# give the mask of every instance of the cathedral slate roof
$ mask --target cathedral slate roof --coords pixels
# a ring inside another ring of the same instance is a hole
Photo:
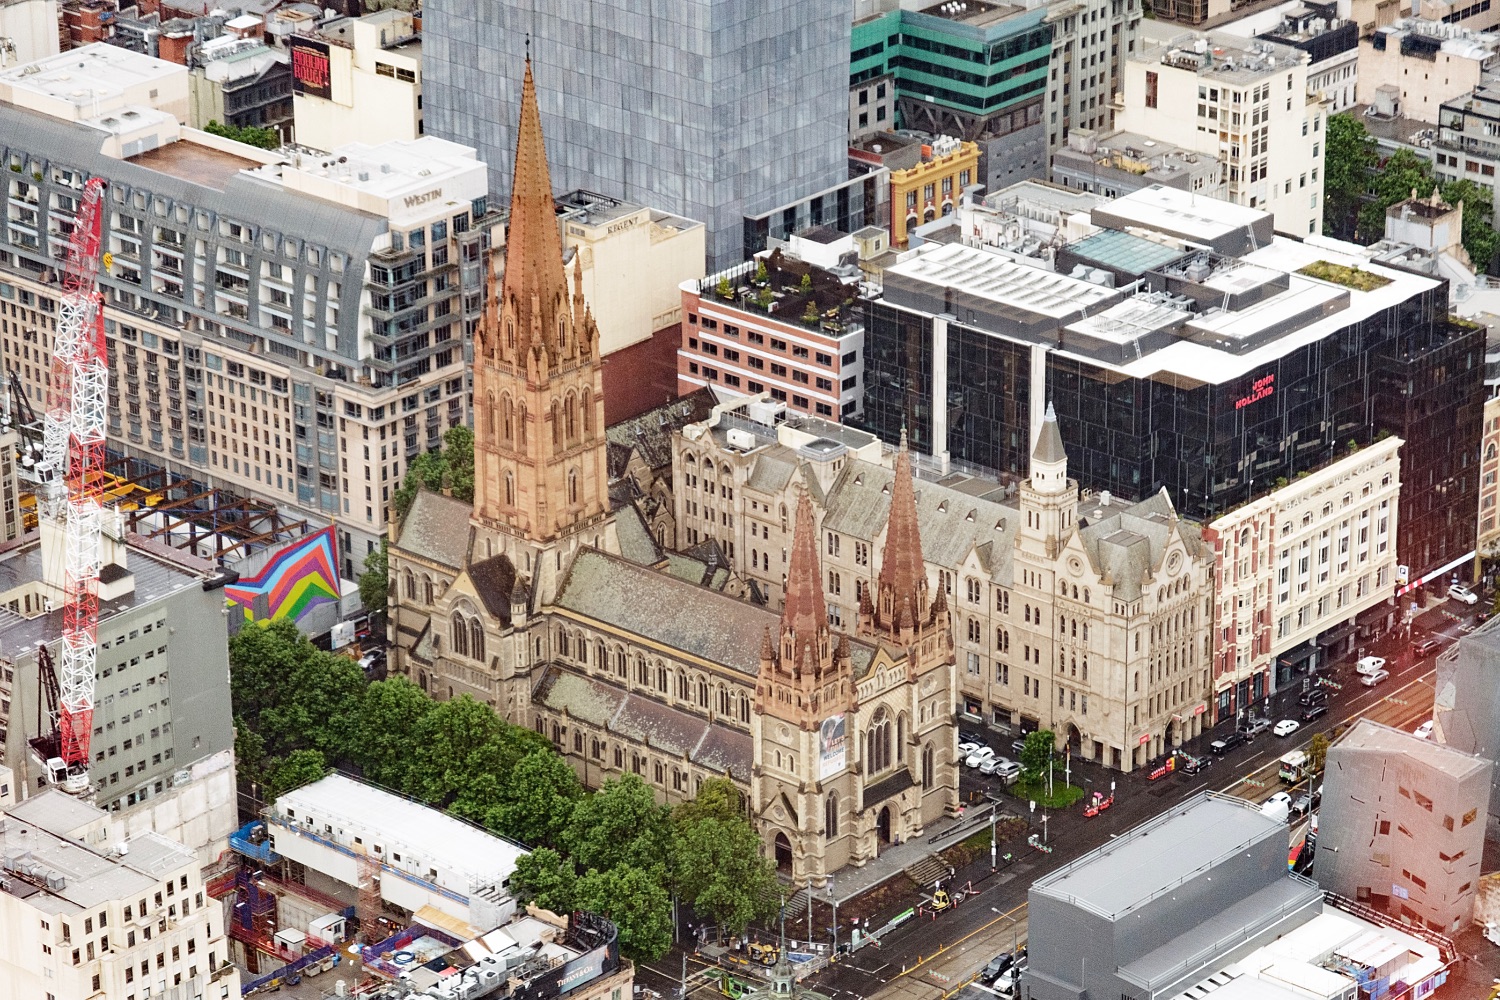
[[[433,561],[456,570],[463,566],[467,555],[470,521],[473,510],[472,503],[420,488],[406,517],[402,520],[397,546],[415,556]]]
[[[1164,489],[1140,502],[1127,505],[1098,506],[1098,497],[1093,504],[1081,501],[1079,509],[1081,526],[1079,536],[1095,568],[1103,578],[1113,582],[1115,596],[1127,601],[1139,598],[1145,582],[1160,565],[1174,533],[1181,537],[1190,556],[1202,559],[1204,552],[1200,526],[1179,519]]]
[[[545,670],[533,694],[534,702],[606,731],[617,734],[722,773],[730,773],[744,781],[750,777],[753,748],[751,735],[623,690],[607,682],[553,664]]]
[[[926,560],[945,566],[957,566],[973,548],[988,545],[990,572],[997,583],[1011,583],[1010,555],[1020,515],[1018,509],[929,481],[919,480],[915,484],[915,498],[922,549]],[[890,488],[895,476],[894,470],[856,459],[849,461],[839,479],[830,490],[821,527],[873,542],[886,527],[891,501]]]
[[[621,555],[628,560],[639,565],[655,565],[661,561],[663,554],[644,522],[639,511],[632,505],[626,505],[616,511],[616,526],[617,538]]]
[[[672,460],[672,441],[674,432],[687,424],[699,422],[709,418],[716,400],[711,389],[704,387],[636,416],[606,427],[608,475],[613,480],[623,475],[632,453],[639,452],[644,463],[651,469],[670,467]]]
[[[778,615],[730,597],[591,549],[583,549],[575,556],[554,601],[556,606],[753,677],[758,674],[761,640],[765,629],[777,627]]]
[[[473,564],[468,568],[468,575],[488,613],[502,623],[507,628],[510,624],[510,602],[517,575],[514,565],[507,556],[500,554]]]

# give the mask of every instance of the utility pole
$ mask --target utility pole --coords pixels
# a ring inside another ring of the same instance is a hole
[[[992,804],[991,825],[991,841],[990,848],[992,873],[998,870],[997,857],[996,820],[996,804]]]
[[[834,890],[834,875],[829,875],[828,891],[832,908],[832,923],[831,927],[832,947],[832,956],[836,957],[838,952],[837,915],[837,897]]]
[[[813,895],[812,876],[809,874],[807,886],[807,900],[808,904],[807,911],[807,936],[810,948],[813,940]]]
[[[686,981],[686,961],[687,957],[685,949],[681,959],[681,976],[679,992],[679,998],[685,999],[687,994]]]

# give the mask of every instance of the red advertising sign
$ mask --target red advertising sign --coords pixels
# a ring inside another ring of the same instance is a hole
[[[331,99],[331,58],[328,44],[315,39],[294,36],[290,39],[289,46],[294,87],[295,93]]]
[[[1201,703],[1195,707],[1192,714],[1195,716],[1200,715],[1205,713],[1207,709],[1206,703]]]
[[[1143,734],[1139,739],[1138,745],[1145,745],[1149,742],[1150,738],[1150,734]]]

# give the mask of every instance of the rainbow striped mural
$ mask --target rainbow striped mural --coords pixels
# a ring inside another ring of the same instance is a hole
[[[254,576],[242,576],[238,582],[224,588],[227,599],[242,607],[246,620],[260,621],[288,617],[300,622],[310,610],[328,602],[337,602],[339,594],[335,530],[330,526],[289,546],[278,554]]]

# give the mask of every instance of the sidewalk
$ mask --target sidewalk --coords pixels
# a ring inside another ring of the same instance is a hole
[[[1014,804],[1001,801],[979,803],[966,807],[964,814],[956,819],[945,818],[934,824],[921,839],[882,847],[878,856],[861,867],[847,867],[834,874],[832,895],[840,906],[899,875],[925,858],[940,852],[981,830],[988,829],[992,804],[999,819],[1016,814]],[[792,898],[805,905],[804,888],[787,901],[790,909]],[[819,900],[828,901],[829,895],[825,888],[813,891]]]

